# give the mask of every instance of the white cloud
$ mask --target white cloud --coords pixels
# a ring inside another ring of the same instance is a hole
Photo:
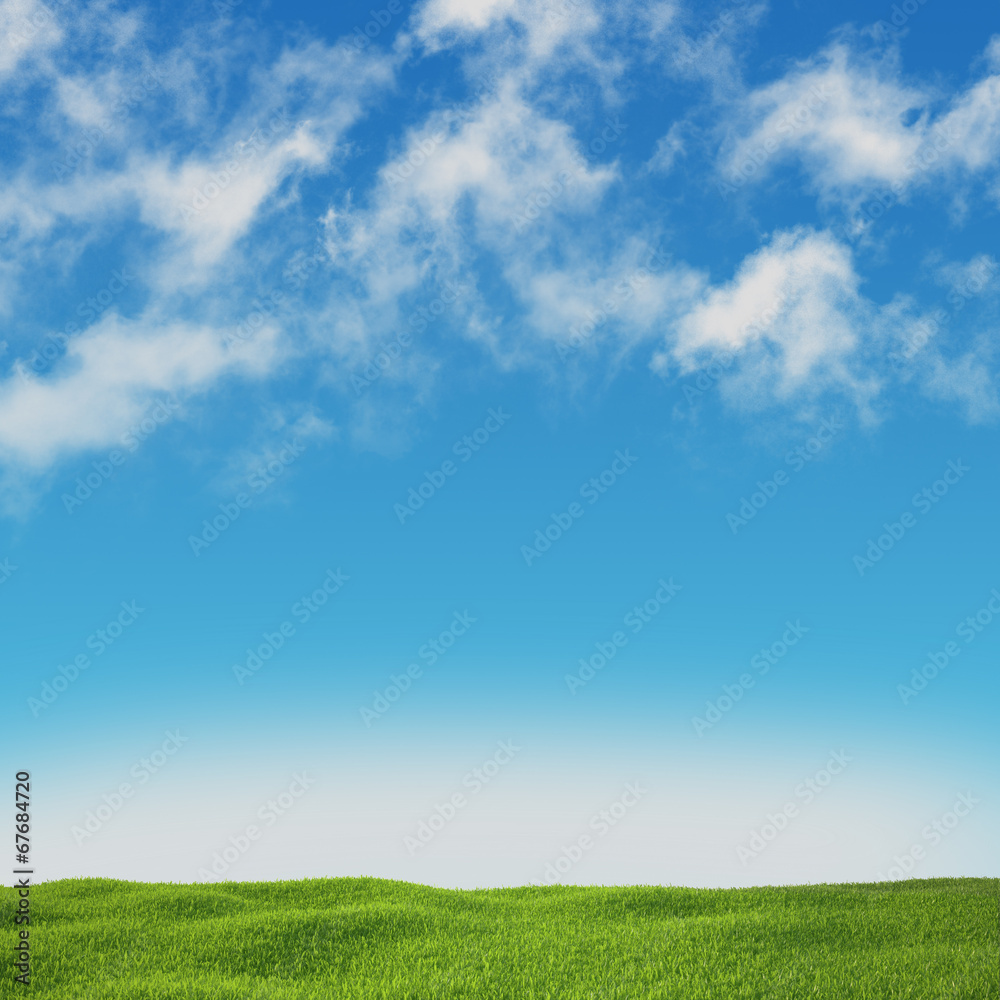
[[[600,353],[607,357],[609,344],[622,353],[657,335],[693,305],[704,289],[704,275],[673,260],[664,248],[634,237],[609,259],[570,253],[561,267],[542,267],[523,260],[513,272],[527,309],[526,322],[541,342],[551,342],[558,356],[582,358]]]
[[[48,112],[48,127],[76,139],[81,129],[103,121],[109,123],[93,131],[86,156],[67,159],[69,175],[53,177],[52,164],[31,159],[5,184],[6,192],[0,199],[0,218],[18,227],[22,243],[49,238],[57,226],[124,218],[136,212],[143,223],[175,242],[169,250],[189,259],[169,273],[175,287],[217,262],[260,217],[267,202],[289,176],[330,168],[344,132],[364,114],[366,104],[393,82],[393,58],[380,53],[359,53],[347,43],[332,47],[314,42],[286,49],[274,62],[256,69],[244,101],[230,117],[211,131],[208,144],[198,135],[182,153],[179,141],[147,132],[141,116],[112,110],[143,76],[138,67],[145,61],[135,56],[136,70],[130,76],[98,67],[87,75],[55,73],[52,80],[57,110]],[[196,51],[181,57],[195,77],[191,81],[175,66],[146,87],[162,99],[156,111],[166,126],[172,123],[162,103],[184,102],[190,89],[205,89],[208,82],[196,76],[207,71]]]
[[[131,189],[139,203],[141,221],[176,236],[184,247],[186,262],[193,266],[196,276],[203,277],[205,268],[215,264],[258,219],[265,202],[294,170],[323,165],[330,150],[324,148],[304,123],[299,125],[276,114],[227,149],[219,150],[211,163],[190,158],[174,168],[160,156],[137,157],[127,168],[122,186]]]
[[[995,373],[995,351],[990,343],[982,342],[971,350],[965,352],[955,358],[946,358],[937,350],[928,351],[923,379],[924,390],[933,398],[957,403],[962,407],[966,420],[973,424],[993,422],[1000,416],[1000,384]]]
[[[637,21],[645,28],[648,40],[654,43],[661,41],[675,30],[680,13],[680,4],[674,0],[646,0],[635,5]]]
[[[220,330],[240,317],[258,290],[258,271],[315,239],[315,222],[295,216],[295,182],[308,174],[330,170],[343,151],[343,135],[394,80],[394,57],[378,51],[359,53],[351,45],[301,41],[251,69],[236,108],[187,132],[185,118],[173,114],[189,92],[218,88],[216,58],[230,74],[246,70],[218,49],[209,54],[212,39],[191,39],[191,47],[165,55],[146,115],[116,110],[148,60],[133,22],[107,26],[108,39],[88,69],[62,64],[55,54],[43,74],[37,132],[21,134],[26,155],[11,160],[0,188],[0,227],[10,235],[0,247],[0,290],[13,292],[17,277],[68,273],[87,246],[126,232],[134,256],[127,264],[138,276],[128,291],[142,309],[126,321],[109,315],[90,330],[70,337],[64,358],[44,380],[12,375],[0,383],[0,457],[12,466],[40,471],[72,451],[104,447],[158,393],[204,391],[231,371],[263,373],[280,358],[274,321],[231,352],[223,346]],[[67,138],[96,127],[96,144],[65,176],[53,177],[52,139],[61,158]],[[280,209],[283,224],[249,247],[237,244]],[[67,15],[69,27],[86,37],[91,28]],[[133,46],[126,55],[110,58],[108,46]],[[26,299],[34,292],[29,279],[19,293]]]
[[[968,329],[983,328],[984,310],[996,288],[997,263],[982,254],[965,263],[935,264],[935,279],[950,289],[945,305],[923,310],[912,295],[899,293],[882,306],[861,293],[861,281],[850,249],[827,232],[802,227],[774,234],[768,243],[742,261],[731,281],[706,288],[695,305],[679,318],[652,361],[652,369],[667,376],[714,368],[722,396],[738,408],[756,410],[780,404],[802,409],[827,392],[848,396],[865,422],[877,421],[876,402],[892,380],[913,385],[928,398],[959,404],[970,423],[985,423],[1000,417],[1000,396],[994,338],[981,334],[968,343]],[[958,317],[982,298],[979,316],[960,326]],[[996,315],[985,311],[985,324],[995,325]]]
[[[985,292],[997,292],[997,278],[1000,271],[1000,265],[995,258],[987,254],[979,254],[966,262],[952,261],[937,263],[934,269],[934,279],[938,284],[951,288],[952,292],[961,300],[974,298]],[[963,302],[959,308],[965,307]]]
[[[733,0],[720,8],[710,9],[700,6],[650,2],[640,5],[640,12],[636,16],[650,26],[650,46],[646,57],[671,76],[699,82],[707,85],[711,97],[718,102],[729,103],[742,92],[741,67],[754,30],[767,13],[769,5],[765,2],[754,3],[749,0]]]
[[[949,139],[948,158],[970,171],[978,171],[991,166],[996,170],[1000,156],[1000,74],[993,74],[983,79],[955,99],[951,108],[941,119],[940,127]]]
[[[785,77],[750,93],[738,111],[740,118],[753,124],[722,159],[723,178],[738,185],[747,177],[765,175],[770,165],[785,156],[794,154],[823,193],[840,194],[871,184],[887,184],[908,177],[910,161],[922,144],[926,130],[926,116],[907,126],[906,117],[925,108],[930,96],[927,91],[901,84],[898,78],[898,67],[892,59],[877,60],[853,55],[846,44],[839,43],[790,71]]]
[[[518,0],[428,0],[415,16],[418,36],[423,40],[428,40],[449,31],[464,32],[476,32],[484,30],[498,20],[515,12],[518,8]]]
[[[4,462],[40,471],[70,452],[114,445],[129,424],[141,416],[151,399],[160,394],[182,395],[205,389],[226,372],[263,375],[273,362],[278,345],[264,332],[257,334],[255,350],[228,352],[216,330],[170,322],[153,328],[108,314],[84,335],[69,341],[66,355],[52,377],[41,379],[20,372],[0,381],[0,455]]]
[[[590,0],[557,0],[543,5],[531,0],[479,0],[467,4],[457,0],[428,0],[412,16],[413,35],[426,53],[433,53],[447,47],[462,58],[468,78],[478,80],[505,78],[517,81],[522,91],[530,86],[543,87],[548,104],[580,101],[579,80],[566,87],[564,76],[570,71],[578,72],[597,82],[606,100],[618,99],[616,88],[629,62],[615,42],[621,38],[623,28],[632,26],[631,13],[618,5],[602,5]]]
[[[266,482],[273,477],[274,469],[269,476],[265,468],[275,460],[282,466],[293,466],[302,453],[339,436],[339,429],[330,421],[318,415],[313,408],[294,403],[289,405],[262,405],[246,445],[229,452],[217,474],[212,477],[209,488],[220,495],[229,496],[247,488],[250,477],[255,475]],[[267,500],[284,499],[280,490],[267,489]]]
[[[485,34],[504,29],[503,62],[507,63],[508,72],[517,61],[535,63],[551,60],[558,49],[565,47],[564,56],[589,53],[585,40],[600,28],[603,20],[602,13],[590,0],[557,0],[546,6],[527,0],[429,0],[414,13],[415,34],[430,51],[459,42],[476,42]],[[516,39],[505,32],[514,24],[521,37]]]
[[[993,70],[1000,71],[1000,34],[995,34],[991,38],[984,52],[984,58],[988,67]]]
[[[492,276],[502,277],[515,301],[525,293],[525,276],[549,267],[547,258],[559,236],[568,236],[567,221],[577,222],[594,209],[618,174],[614,166],[588,162],[567,123],[546,116],[525,100],[514,80],[507,79],[491,94],[468,107],[435,112],[422,126],[406,135],[402,149],[383,166],[366,209],[347,203],[327,216],[327,245],[332,261],[365,289],[365,298],[354,305],[363,312],[362,326],[378,337],[395,322],[401,298],[453,278],[467,288],[475,288],[480,280],[477,262],[487,255],[495,259]],[[470,320],[465,329],[470,336],[487,333],[490,323],[470,321],[478,296],[471,292],[458,303],[460,314]],[[346,315],[344,331],[334,330],[335,339],[358,343],[358,315]]]
[[[989,75],[953,96],[941,114],[931,113],[940,96],[933,86],[906,83],[894,48],[875,55],[855,50],[848,41],[840,41],[791,69],[786,75],[749,93],[733,110],[732,121],[737,136],[722,151],[719,163],[723,184],[738,188],[766,177],[776,164],[793,157],[822,198],[853,203],[873,188],[886,189],[905,199],[913,188],[959,167],[968,172],[996,169],[1000,143],[1000,74]]]
[[[55,47],[61,43],[64,34],[52,7],[35,0],[1,0],[0,5],[0,78],[10,76],[27,57],[38,58],[39,53]]]
[[[769,395],[786,401],[799,392],[810,394],[829,385],[865,396],[872,391],[870,381],[854,369],[853,358],[859,347],[864,322],[872,314],[872,306],[859,293],[860,280],[854,268],[850,250],[829,234],[802,228],[775,234],[769,243],[743,261],[731,282],[710,288],[699,303],[681,318],[667,347],[654,358],[654,368],[667,372],[674,362],[682,372],[691,372],[718,354],[737,354],[744,384],[750,381]]]
[[[683,126],[678,122],[674,122],[667,133],[658,140],[652,156],[645,166],[651,171],[666,174],[672,170],[678,158],[686,155],[686,144],[682,134]]]

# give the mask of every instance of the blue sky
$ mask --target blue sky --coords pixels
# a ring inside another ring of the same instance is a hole
[[[8,669],[4,760],[34,775],[33,858],[40,878],[94,875],[177,882],[370,874],[449,887],[545,882],[732,885],[995,874],[997,657],[1000,641],[996,505],[1000,26],[987,4],[698,5],[422,1],[416,4],[91,6],[17,0],[0,5],[4,143],[0,155],[0,595]]]

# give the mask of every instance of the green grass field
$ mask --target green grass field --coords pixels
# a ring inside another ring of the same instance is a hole
[[[432,998],[481,998],[487,1000],[635,1000],[642,998],[738,1000],[825,998],[832,1000],[993,1000],[999,996],[998,879],[932,879],[890,883],[719,890],[660,887],[539,887],[470,891],[442,890],[404,882],[339,878],[268,883],[150,884],[88,878],[44,883],[31,890],[33,981],[29,990],[12,982],[14,890],[4,888],[4,995],[62,1000],[306,1000],[428,1000]]]

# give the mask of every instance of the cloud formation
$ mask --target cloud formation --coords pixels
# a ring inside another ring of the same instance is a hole
[[[356,428],[388,426],[380,393],[403,392],[392,404],[409,417],[456,359],[505,372],[531,368],[569,387],[637,365],[670,378],[727,351],[734,359],[722,396],[737,405],[794,407],[823,393],[845,394],[864,410],[896,388],[916,387],[979,422],[997,414],[989,313],[970,308],[900,375],[885,360],[931,307],[921,286],[878,289],[869,274],[897,237],[894,225],[876,232],[860,206],[947,201],[953,225],[1000,200],[1000,37],[990,40],[967,83],[952,87],[903,72],[904,46],[845,29],[820,51],[801,54],[768,82],[746,85],[747,41],[767,11],[762,5],[736,4],[708,24],[694,7],[651,1],[626,10],[573,0],[546,9],[522,0],[427,0],[391,24],[375,43],[319,40],[300,30],[269,39],[241,21],[186,28],[178,43],[160,44],[142,14],[8,0],[0,6],[0,67],[14,116],[34,108],[34,126],[13,135],[0,165],[0,309],[11,321],[0,388],[0,461],[39,473],[75,451],[104,447],[157,393],[204,394],[231,376],[279,380],[289,358],[316,369],[316,387],[340,386]],[[54,322],[48,298],[74,302],[94,286],[94,260],[125,253],[138,278],[115,306],[67,333],[64,354],[26,378],[24,361]],[[409,350],[362,400],[349,380],[402,331],[415,335]],[[295,286],[250,345],[226,346],[256,300]]]

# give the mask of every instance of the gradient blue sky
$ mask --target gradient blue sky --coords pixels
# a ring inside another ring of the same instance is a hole
[[[791,5],[426,0],[411,4],[73,5],[0,3],[0,80],[4,90],[0,196],[0,599],[7,670],[3,760],[32,772],[36,877],[96,875],[174,881],[370,874],[454,887],[561,881],[731,885],[997,874],[998,525],[997,211],[1000,206],[1000,23],[987,3]]]

